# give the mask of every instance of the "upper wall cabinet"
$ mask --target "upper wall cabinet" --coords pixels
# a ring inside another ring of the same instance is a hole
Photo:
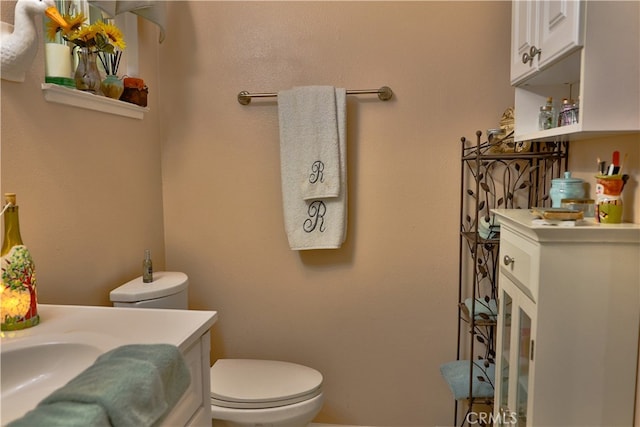
[[[617,132],[640,131],[640,2],[611,2],[534,0],[534,1],[512,1],[512,26],[511,77],[515,90],[515,140],[578,139],[596,135]],[[552,97],[558,110],[563,99],[573,100],[578,107],[578,123],[539,131],[538,120],[539,112],[548,97]]]
[[[512,5],[512,42],[511,83],[515,85],[521,82],[539,70],[551,64],[566,54],[578,49],[582,44],[582,26],[583,20],[580,13],[584,10],[580,2],[567,0],[555,1],[533,1],[514,1]]]

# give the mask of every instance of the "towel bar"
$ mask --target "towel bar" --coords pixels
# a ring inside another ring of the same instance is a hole
[[[390,87],[384,86],[378,89],[348,90],[346,92],[347,95],[362,94],[377,94],[379,99],[382,101],[390,100],[393,96],[393,92]],[[238,102],[243,105],[248,105],[253,97],[257,98],[277,97],[277,93],[250,93],[246,91],[241,91],[237,96]]]

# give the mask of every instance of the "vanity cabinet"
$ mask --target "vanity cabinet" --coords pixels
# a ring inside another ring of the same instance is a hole
[[[601,225],[593,223],[568,227],[534,225],[529,210],[498,209],[493,212],[501,221],[497,332],[495,419],[501,425],[537,426],[633,425],[640,316],[640,278],[637,273],[640,256],[640,224]]]
[[[550,140],[560,137],[573,140],[603,133],[624,132],[635,132],[640,130],[640,78],[640,2],[555,1],[543,0],[533,1],[512,1],[511,83],[515,86],[515,141]],[[578,123],[540,131],[538,127],[538,117],[540,109],[548,97],[552,97],[559,111],[562,99],[574,100],[579,108]],[[525,64],[522,60],[524,55],[536,56]]]
[[[181,349],[185,361],[189,369],[191,380],[189,386],[175,406],[162,422],[162,426],[185,426],[194,427],[199,426],[203,427],[211,425],[210,388],[209,362],[210,340],[210,331],[208,330],[196,339],[196,341],[187,345],[185,350]]]
[[[585,10],[581,2],[568,0],[540,1],[527,0],[512,2],[511,83],[516,85],[540,69],[551,64],[562,56],[575,50],[582,46],[582,27],[583,21],[581,13]]]
[[[96,357],[121,346],[136,344],[169,344],[178,347],[189,369],[191,380],[187,389],[165,418],[155,424],[168,427],[185,426],[211,427],[210,386],[210,329],[217,320],[217,312],[213,311],[58,305],[38,304],[38,311],[43,320],[38,326],[0,335],[0,347],[3,367],[0,422],[2,426],[22,417],[55,390],[62,387],[94,363]],[[92,416],[69,411],[69,425],[80,425],[81,421],[90,420]],[[124,395],[145,385],[137,382],[138,378],[131,378],[122,391]],[[17,369],[25,365],[24,354],[40,355],[32,360],[31,368],[26,370]],[[5,375],[5,370],[20,373],[11,377]],[[88,373],[99,380],[98,370]],[[81,420],[77,419],[80,415],[89,417]],[[109,396],[103,394],[102,399],[109,400]],[[61,420],[57,419],[51,420],[53,425]]]

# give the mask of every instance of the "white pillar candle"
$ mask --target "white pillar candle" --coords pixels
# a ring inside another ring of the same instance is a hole
[[[71,51],[68,46],[56,43],[45,43],[45,75],[51,77],[71,77]]]

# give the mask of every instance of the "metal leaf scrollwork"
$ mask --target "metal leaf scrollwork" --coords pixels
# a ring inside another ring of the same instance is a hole
[[[489,376],[489,369],[495,364],[496,354],[495,342],[496,330],[497,285],[499,260],[499,228],[495,221],[492,210],[499,209],[529,208],[549,204],[550,198],[548,194],[552,178],[559,177],[567,167],[568,142],[531,142],[531,151],[519,152],[497,150],[504,141],[482,141],[482,132],[477,131],[475,143],[462,137],[461,226],[460,295],[460,322],[467,324],[467,329],[459,328],[458,343],[459,359],[469,360],[475,367],[469,371],[469,385],[474,378],[493,387],[493,375]],[[472,405],[476,403],[492,403],[491,398],[475,397],[470,385],[468,402]],[[468,307],[469,300],[474,302]]]
[[[483,277],[483,278],[488,276],[488,273],[486,269],[483,265],[479,263],[478,267],[479,273],[480,271],[480,276]]]

